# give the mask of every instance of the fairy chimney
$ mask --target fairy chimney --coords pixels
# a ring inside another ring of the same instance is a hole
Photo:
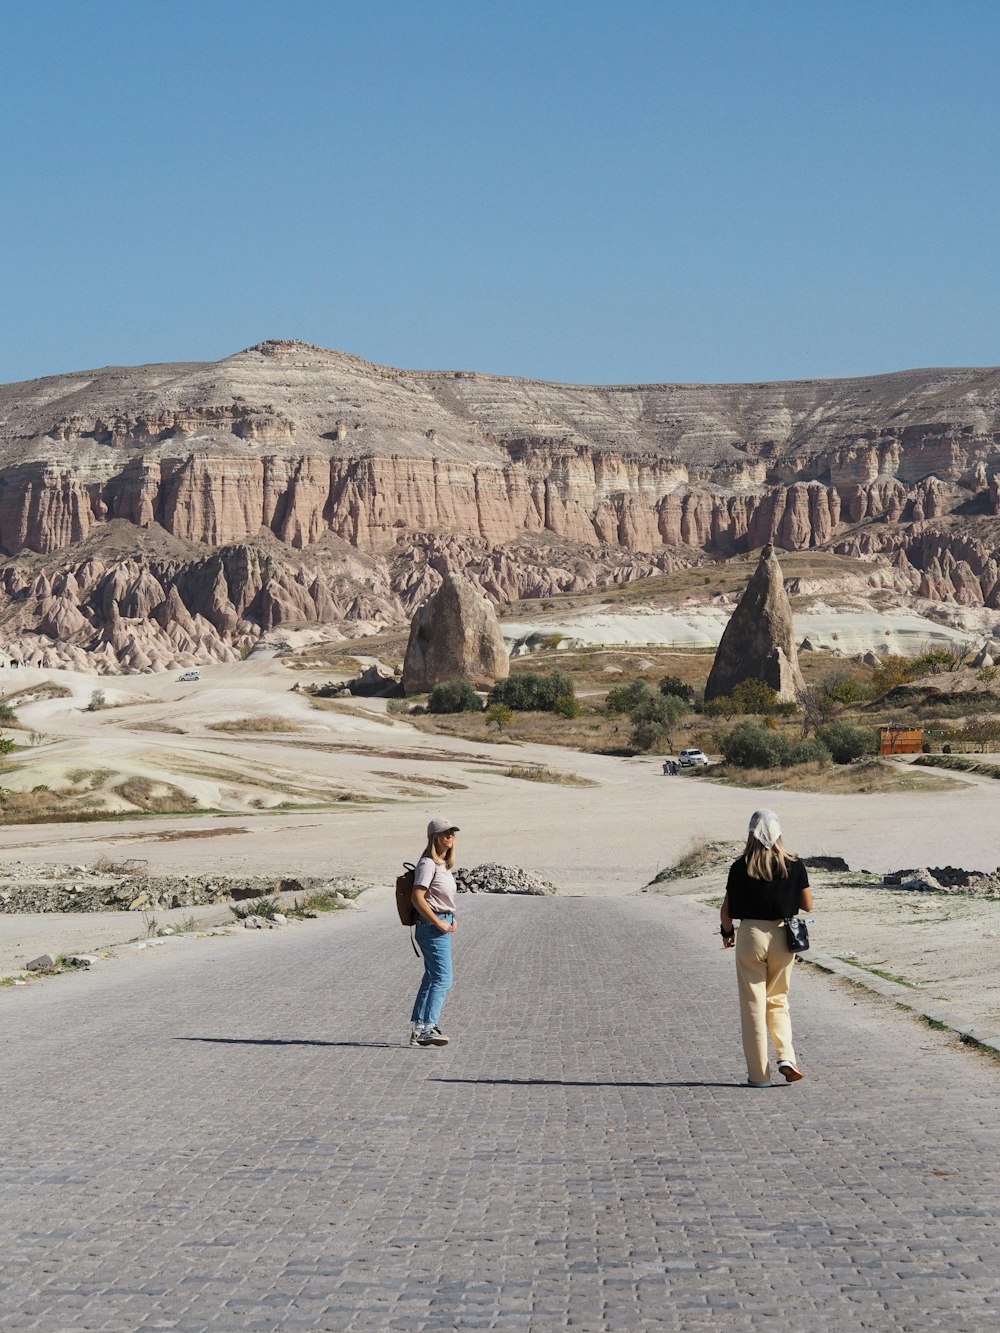
[[[705,701],[728,695],[743,680],[757,678],[771,686],[782,700],[794,700],[805,687],[798,663],[791,606],[784,589],[781,569],[772,546],[767,544],[762,551],[759,563],[722,636],[705,690]]]
[[[439,589],[418,609],[413,618],[403,668],[404,689],[407,695],[427,691],[444,682],[463,679],[478,687],[488,688],[498,679],[509,675],[508,655],[493,605],[462,577],[447,573]]]

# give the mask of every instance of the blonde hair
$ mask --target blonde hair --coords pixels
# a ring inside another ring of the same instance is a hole
[[[450,871],[454,865],[454,841],[443,853],[438,845],[439,841],[446,834],[436,834],[428,843],[423,855],[431,859],[434,863],[439,865],[443,864]]]
[[[748,838],[744,854],[748,875],[752,878],[771,882],[776,878],[786,878],[788,871],[788,862],[798,860],[796,854],[784,848],[780,835],[776,840],[772,847],[768,848],[751,833]]]

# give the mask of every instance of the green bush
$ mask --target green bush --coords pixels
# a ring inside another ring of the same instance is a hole
[[[730,693],[739,713],[746,714],[766,715],[774,713],[778,704],[778,692],[758,678],[747,678],[735,685]]]
[[[655,747],[672,749],[672,736],[675,729],[690,711],[687,702],[675,695],[657,695],[650,692],[643,696],[629,714],[633,727],[631,743],[634,748],[647,752]]]
[[[571,678],[564,672],[558,670],[548,674],[521,672],[512,675],[505,680],[497,681],[489,693],[487,704],[503,704],[516,711],[554,711],[557,699],[575,696],[574,686]]]
[[[625,714],[630,715],[639,704],[647,700],[655,699],[656,697],[647,679],[639,676],[635,681],[611,689],[606,696],[605,711],[611,716]]]
[[[8,737],[0,735],[0,755],[6,755],[11,753],[14,748],[14,741]]]
[[[496,703],[488,705],[485,711],[486,726],[495,725],[499,734],[513,723],[514,715],[513,710],[505,704]]]
[[[818,728],[817,737],[828,750],[834,762],[838,764],[847,764],[866,755],[874,753],[877,747],[874,732],[868,729],[853,726],[845,721],[832,721]]]
[[[719,748],[727,763],[742,768],[783,768],[813,761],[829,760],[829,752],[821,742],[815,739],[792,741],[777,731],[771,730],[755,722],[745,721],[737,724],[729,733],[718,738]]]
[[[574,695],[571,694],[567,695],[562,695],[556,699],[552,711],[565,718],[571,720],[577,718],[580,713],[580,704]]]
[[[866,682],[845,668],[838,668],[822,676],[817,687],[817,693],[820,697],[845,706],[857,705],[866,701],[871,697],[871,691]]]
[[[428,698],[427,709],[428,713],[445,714],[453,714],[465,712],[482,712],[482,704],[478,694],[470,683],[464,680],[455,680],[436,685]]]
[[[655,750],[668,750],[672,748],[670,736],[665,724],[653,720],[638,723],[634,726],[630,736],[630,745],[638,751],[645,753]]]
[[[692,686],[675,676],[666,676],[659,681],[659,693],[665,696],[676,696],[692,707],[695,701],[695,692]]]

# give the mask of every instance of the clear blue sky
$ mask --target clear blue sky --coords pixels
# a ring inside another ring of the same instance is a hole
[[[930,365],[997,364],[1000,297],[1000,4],[986,0],[352,0],[0,0],[0,382],[113,363],[215,359],[267,337],[296,337],[406,368],[463,368],[581,382],[734,381],[859,374]]]

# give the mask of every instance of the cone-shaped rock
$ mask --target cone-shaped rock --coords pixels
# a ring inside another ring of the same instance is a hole
[[[407,694],[423,692],[447,681],[463,679],[483,689],[509,674],[508,655],[493,606],[466,580],[449,572],[438,590],[418,609],[413,618],[403,668],[404,689]]]
[[[763,548],[758,566],[749,583],[722,636],[705,690],[705,701],[728,695],[743,680],[757,678],[774,688],[782,700],[793,700],[804,687],[798,663],[791,606],[784,589],[781,570],[772,546],[768,545]]]

